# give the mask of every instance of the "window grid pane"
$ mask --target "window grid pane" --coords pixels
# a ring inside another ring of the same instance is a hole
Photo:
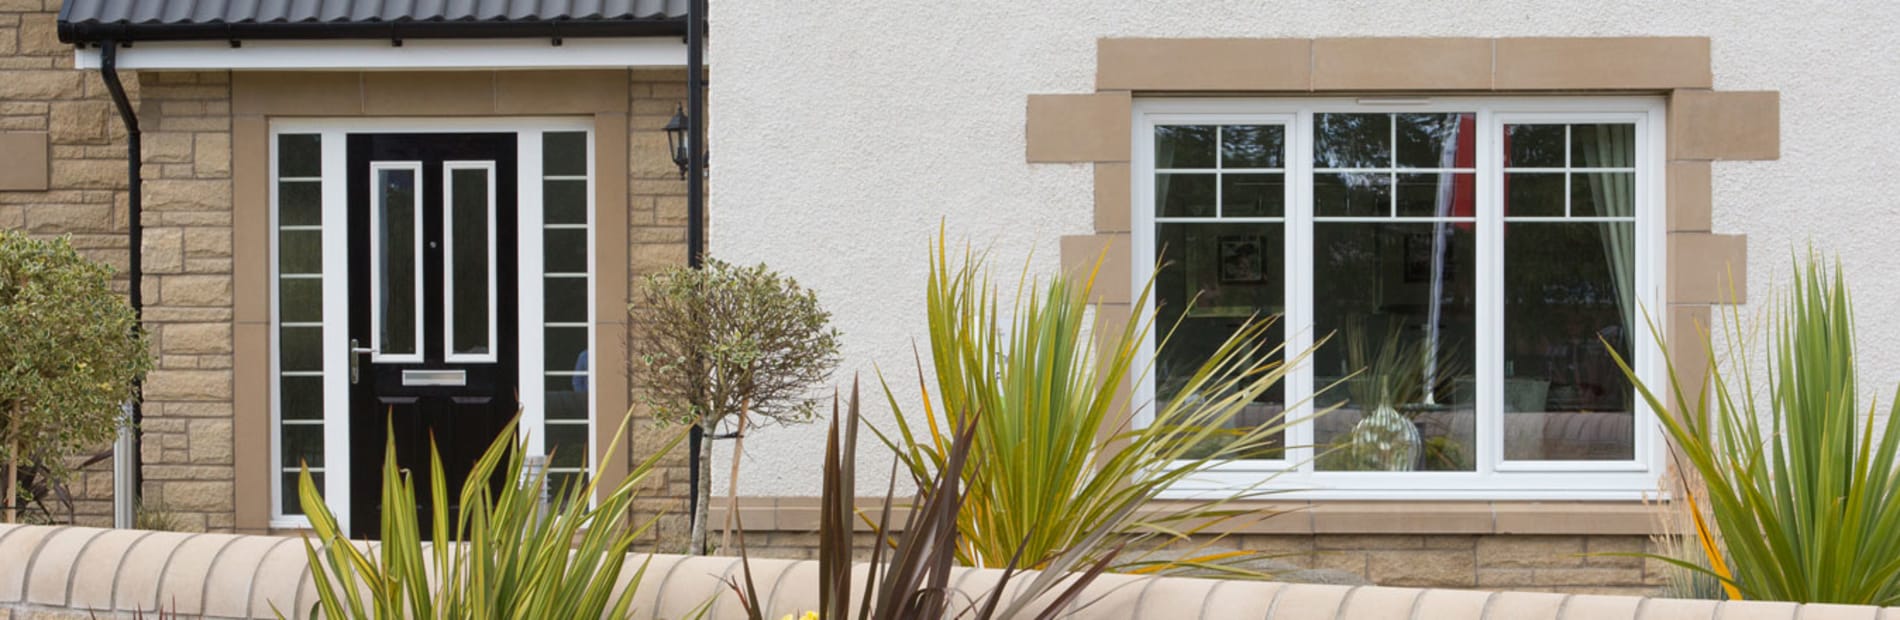
[[[584,485],[590,476],[593,429],[591,410],[591,376],[592,312],[590,294],[592,288],[590,183],[585,176],[591,174],[585,132],[550,132],[544,139],[543,273],[544,296],[542,336],[544,351],[544,413],[546,434],[542,451],[549,456],[549,494],[558,499],[564,485]]]
[[[277,374],[273,394],[279,424],[275,434],[276,464],[281,470],[277,482],[278,512],[286,516],[303,515],[298,494],[298,472],[303,465],[311,468],[313,481],[320,490],[323,484],[324,424],[322,349],[323,294],[322,239],[321,163],[321,136],[313,134],[286,134],[276,137],[276,180],[277,268],[275,307],[278,322],[295,326],[280,327],[274,335]]]
[[[1346,329],[1358,332],[1359,359],[1377,358],[1387,341],[1421,368],[1407,396],[1394,396],[1367,378],[1390,372],[1364,372],[1327,394],[1327,403],[1362,409],[1351,416],[1334,415],[1313,437],[1318,454],[1331,439],[1347,438],[1370,409],[1353,401],[1390,401],[1422,439],[1406,470],[1477,471],[1479,463],[1503,460],[1636,461],[1634,391],[1619,371],[1596,362],[1608,358],[1602,343],[1634,361],[1632,313],[1636,298],[1639,187],[1637,122],[1478,125],[1479,112],[1409,113],[1319,111],[1295,126],[1314,133],[1312,157],[1295,164],[1314,180],[1307,209],[1264,205],[1252,196],[1235,196],[1243,178],[1257,188],[1285,177],[1243,176],[1226,169],[1237,160],[1223,141],[1231,134],[1220,124],[1156,125],[1151,173],[1157,322],[1191,331],[1194,316],[1225,307],[1234,294],[1214,266],[1211,287],[1187,282],[1200,267],[1194,254],[1220,256],[1218,239],[1252,231],[1246,226],[1293,218],[1285,231],[1335,239],[1362,238],[1346,245],[1313,238],[1313,273],[1296,275],[1311,281],[1312,299],[1287,302],[1308,305],[1314,337],[1333,336],[1313,362],[1311,389],[1320,390],[1353,370],[1325,366],[1347,366]],[[1155,401],[1170,400],[1170,367],[1182,365],[1196,339],[1176,335],[1155,361]],[[1478,415],[1499,416],[1499,411],[1477,411],[1479,389],[1503,394],[1501,436],[1479,446]],[[1502,272],[1502,307],[1481,308],[1479,285]],[[1502,155],[1480,167],[1481,134],[1502,135]],[[1505,241],[1499,264],[1478,264],[1486,239]],[[1503,330],[1503,350],[1479,350],[1478,331]],[[1480,377],[1480,359],[1501,355],[1505,377]],[[1597,345],[1569,346],[1557,341],[1578,333]],[[1480,219],[1481,194],[1498,203]],[[1284,306],[1251,301],[1254,308],[1276,312]],[[1336,461],[1321,471],[1361,468]],[[1500,191],[1480,192],[1481,185],[1501,180]],[[1275,253],[1268,270],[1286,270]],[[1198,300],[1183,316],[1187,295]]]

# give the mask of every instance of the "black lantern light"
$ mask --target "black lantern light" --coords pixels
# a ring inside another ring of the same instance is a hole
[[[676,107],[676,111],[664,128],[668,141],[670,156],[678,168],[682,179],[686,178],[690,163],[688,135],[689,123],[683,111],[683,107]]]

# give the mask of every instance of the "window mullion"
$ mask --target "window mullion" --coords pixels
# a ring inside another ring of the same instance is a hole
[[[1504,425],[1503,413],[1504,365],[1503,284],[1506,265],[1502,265],[1504,229],[1502,154],[1503,150],[1502,127],[1490,111],[1482,108],[1477,111],[1479,144],[1476,161],[1481,181],[1478,185],[1476,210],[1479,245],[1475,271],[1479,274],[1478,291],[1475,369],[1477,377],[1474,411],[1476,425],[1475,460],[1478,474],[1488,476],[1495,473],[1503,455]]]
[[[1286,169],[1287,205],[1285,223],[1285,284],[1284,299],[1287,345],[1284,352],[1289,358],[1311,348],[1314,340],[1313,293],[1313,177],[1313,114],[1311,110],[1301,110],[1292,120],[1287,133],[1290,152]],[[1288,413],[1303,420],[1289,429],[1290,456],[1299,471],[1311,473],[1314,469],[1314,439],[1316,435],[1312,418],[1314,385],[1314,368],[1310,362],[1294,366],[1285,378],[1287,401],[1301,405]]]

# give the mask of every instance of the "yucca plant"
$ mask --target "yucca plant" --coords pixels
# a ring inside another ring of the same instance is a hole
[[[510,422],[472,468],[460,493],[460,510],[451,524],[449,509],[435,509],[431,523],[418,524],[417,499],[412,473],[398,468],[393,440],[387,447],[382,474],[381,545],[368,552],[349,541],[325,503],[306,468],[300,476],[299,497],[321,547],[304,540],[320,598],[311,611],[326,618],[391,619],[586,618],[625,617],[644,571],[644,563],[623,588],[618,583],[631,544],[652,526],[652,520],[635,526],[628,521],[636,487],[683,438],[681,433],[636,468],[609,493],[590,506],[599,480],[558,488],[557,505],[551,510],[542,501],[547,482],[545,470],[524,476],[524,455],[514,447],[516,420]],[[449,506],[442,463],[431,441],[431,496],[436,507]],[[625,419],[606,455],[615,454],[628,423]],[[498,469],[506,482],[491,489],[490,482]],[[434,544],[421,541],[422,528],[428,527]]]
[[[1040,568],[1076,549],[1089,559],[1103,558],[1114,545],[1128,545],[1113,569],[1123,572],[1151,572],[1196,567],[1230,575],[1261,576],[1236,567],[1250,553],[1234,551],[1209,552],[1218,536],[1188,544],[1192,536],[1235,518],[1271,516],[1237,510],[1233,502],[1263,494],[1259,486],[1157,509],[1155,502],[1166,489],[1216,464],[1279,451],[1288,420],[1281,414],[1250,428],[1236,423],[1239,415],[1311,354],[1310,348],[1283,359],[1283,344],[1266,339],[1275,317],[1257,317],[1241,326],[1182,383],[1175,398],[1154,404],[1151,422],[1135,424],[1135,409],[1125,398],[1150,369],[1137,361],[1154,324],[1151,316],[1141,315],[1125,325],[1092,325],[1090,308],[1097,272],[1058,276],[1041,283],[1024,275],[1011,302],[1002,301],[981,260],[967,251],[954,265],[941,235],[932,251],[927,300],[930,352],[935,371],[935,395],[919,364],[918,383],[924,410],[911,415],[898,411],[895,435],[880,435],[919,480],[946,470],[954,446],[946,429],[974,427],[969,466],[959,472],[969,498],[956,516],[962,534],[956,559],[972,566],[1002,567],[1019,557],[1024,567]],[[1095,347],[1094,329],[1110,329],[1105,351]],[[1142,287],[1134,308],[1146,308],[1153,281]],[[884,383],[891,408],[899,409],[897,390]],[[1180,544],[1164,559],[1156,552]]]
[[[1859,405],[1852,303],[1839,263],[1829,271],[1813,257],[1796,267],[1790,288],[1774,300],[1766,350],[1759,352],[1769,365],[1757,374],[1751,330],[1736,308],[1729,311],[1723,347],[1734,357],[1727,370],[1709,353],[1708,390],[1689,398],[1672,360],[1669,373],[1673,402],[1695,404],[1658,417],[1683,459],[1702,479],[1707,502],[1718,532],[1701,531],[1699,542],[1712,556],[1707,567],[1668,557],[1657,558],[1715,578],[1725,584],[1729,598],[1871,605],[1900,605],[1900,477],[1894,475],[1900,440],[1900,411]],[[1666,401],[1618,356],[1617,360],[1653,411],[1671,411]],[[1698,334],[1708,351],[1709,336]]]
[[[960,596],[951,586],[961,535],[958,517],[970,497],[960,483],[974,450],[980,416],[966,416],[948,432],[944,466],[931,475],[913,478],[918,494],[900,528],[893,522],[894,486],[887,488],[884,505],[873,525],[877,544],[873,546],[857,605],[851,604],[854,531],[860,516],[854,506],[860,403],[858,386],[854,383],[848,404],[841,412],[836,396],[826,446],[821,506],[819,557],[819,619],[838,620],[1053,619],[1089,603],[1080,597],[1116,557],[1113,549],[1091,558],[1086,544],[1052,559],[1025,584],[1017,586],[1013,582],[1024,578],[1015,557],[1003,567],[1003,575],[989,590],[970,597]],[[748,561],[742,560],[742,578],[728,580],[750,620],[767,620]],[[1102,528],[1089,536],[1106,540],[1115,532]],[[743,536],[739,537],[741,556],[745,556]]]

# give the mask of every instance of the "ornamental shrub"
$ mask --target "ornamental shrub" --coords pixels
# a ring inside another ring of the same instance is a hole
[[[5,521],[17,522],[21,505],[33,501],[20,483],[22,466],[31,466],[40,478],[59,482],[69,475],[66,457],[111,441],[120,422],[122,405],[135,397],[134,382],[153,365],[136,315],[125,299],[111,289],[112,267],[81,256],[65,238],[37,239],[16,231],[0,231],[0,461],[5,463]]]

